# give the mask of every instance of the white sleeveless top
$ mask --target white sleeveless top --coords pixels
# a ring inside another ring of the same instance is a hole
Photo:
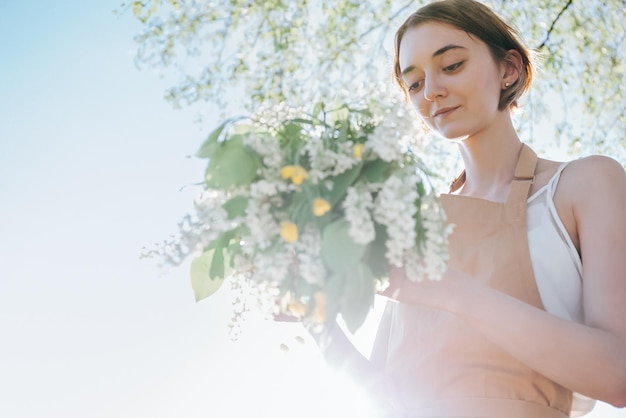
[[[582,303],[582,264],[581,259],[557,212],[553,199],[562,172],[568,163],[563,163],[547,184],[532,195],[527,201],[527,214],[528,240],[531,260],[539,293],[546,311],[556,316],[583,324],[584,318]],[[595,401],[579,394],[575,393],[572,408],[571,417],[582,416],[593,408]]]

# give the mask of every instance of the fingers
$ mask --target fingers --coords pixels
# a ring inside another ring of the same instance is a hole
[[[380,293],[383,296],[391,299],[400,301],[400,296],[401,290],[398,286],[394,286],[390,284],[384,291]]]

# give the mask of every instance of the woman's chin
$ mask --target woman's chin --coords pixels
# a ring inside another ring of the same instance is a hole
[[[436,130],[437,133],[443,138],[450,141],[461,141],[466,139],[470,136],[469,135],[464,129],[463,131],[451,129],[446,129],[442,130]]]

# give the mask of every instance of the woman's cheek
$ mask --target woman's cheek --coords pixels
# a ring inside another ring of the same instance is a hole
[[[417,98],[412,98],[411,100],[413,105],[418,112],[420,116],[423,121],[428,127],[433,128],[432,122],[430,116],[430,111],[427,100],[420,100]]]

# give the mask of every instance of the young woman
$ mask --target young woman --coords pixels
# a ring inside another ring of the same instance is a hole
[[[511,110],[532,82],[533,70],[531,55],[518,39],[517,33],[487,7],[473,0],[444,0],[431,3],[412,14],[397,31],[395,46],[395,78],[425,123],[444,138],[457,143],[465,168],[442,199],[449,221],[456,225],[451,237],[449,268],[440,282],[406,280],[401,269],[395,271],[385,295],[390,298],[374,347],[372,361],[383,371],[393,404],[393,416],[438,417],[507,417],[562,418],[588,407],[580,394],[621,407],[626,406],[626,175],[620,163],[598,155],[564,163],[538,158],[532,150],[521,142],[511,122]],[[337,364],[346,360],[330,348],[326,355]]]

